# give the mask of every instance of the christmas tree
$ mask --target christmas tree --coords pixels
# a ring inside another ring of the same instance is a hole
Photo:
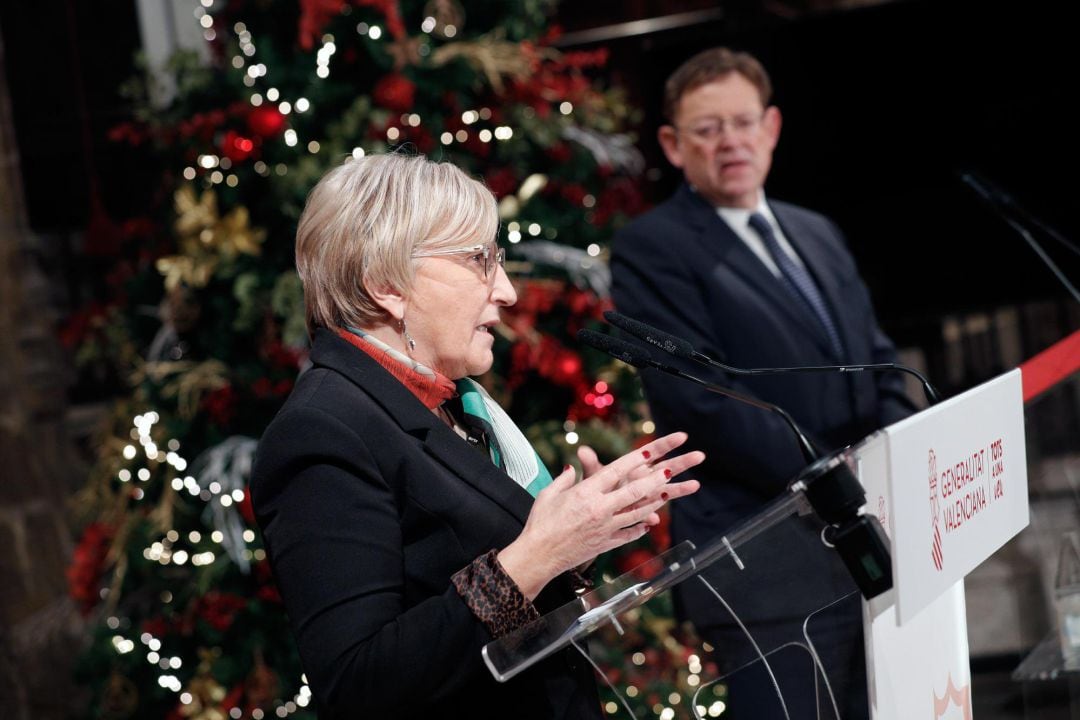
[[[627,367],[576,347],[575,331],[598,322],[609,305],[605,247],[617,225],[643,208],[638,179],[644,167],[628,134],[635,117],[619,90],[603,88],[604,49],[563,53],[553,48],[558,32],[547,27],[552,1],[364,0],[203,0],[192,19],[202,27],[211,60],[181,52],[168,66],[175,93],[163,104],[151,73],[131,81],[132,119],[112,129],[111,138],[137,153],[152,191],[142,214],[96,228],[87,239],[88,262],[103,269],[95,300],[68,320],[62,339],[77,352],[82,381],[120,390],[102,432],[94,472],[77,500],[83,532],[69,573],[71,591],[89,617],[93,632],[78,669],[91,694],[88,717],[216,719],[313,716],[307,687],[244,489],[258,437],[290,390],[306,356],[303,297],[292,259],[293,235],[306,194],[322,174],[348,157],[400,148],[453,162],[484,181],[500,201],[501,237],[520,298],[498,327],[496,365],[482,381],[525,430],[550,468],[573,460],[575,445],[586,443],[611,460],[653,432],[637,382]],[[672,620],[669,600],[665,596],[634,612],[628,635],[597,643],[597,659],[639,717],[690,717],[689,694],[709,668]],[[600,561],[597,571],[609,579],[667,548],[663,524],[640,542]],[[715,717],[724,707],[712,688],[701,711]],[[605,709],[626,716],[606,687]]]

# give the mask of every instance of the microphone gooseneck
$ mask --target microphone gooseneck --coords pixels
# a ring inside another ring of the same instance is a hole
[[[701,386],[714,393],[778,414],[790,428],[796,437],[800,449],[806,462],[811,463],[819,458],[820,453],[787,412],[778,406],[731,390],[725,387],[711,383],[683,371],[660,362],[648,347],[633,344],[612,336],[586,329],[577,332],[577,339],[584,344],[599,350],[636,368],[641,369],[649,368],[690,381]]]
[[[795,373],[832,372],[846,373],[866,371],[897,371],[909,374],[917,378],[930,405],[936,404],[940,399],[938,392],[923,374],[912,368],[896,363],[854,364],[846,365],[802,366],[760,368],[738,368],[720,362],[694,349],[691,343],[647,324],[613,311],[606,311],[603,316],[609,323],[635,337],[674,356],[690,360],[719,369],[730,374],[744,376],[754,376]]]
[[[781,416],[795,435],[808,466],[802,470],[790,487],[793,492],[802,492],[820,518],[827,524],[830,540],[865,598],[870,599],[892,587],[892,567],[888,540],[875,516],[862,513],[860,509],[865,503],[865,492],[847,464],[843,452],[834,452],[822,457],[788,413],[779,407],[708,382],[660,362],[650,347],[634,345],[618,338],[586,329],[579,331],[578,338],[582,343],[598,349],[639,369],[650,368],[688,380],[716,393],[775,413]],[[709,359],[694,350],[688,342],[616,313],[604,313],[612,323],[658,348],[675,355],[705,362]]]
[[[1018,204],[1013,197],[987,179],[972,172],[959,173],[959,180],[972,190],[997,215],[1019,234],[1044,264],[1067,290],[1076,301],[1080,303],[1080,292],[1069,280],[1020,220],[1033,224],[1072,251],[1080,253],[1079,249],[1056,231],[1035,218]]]

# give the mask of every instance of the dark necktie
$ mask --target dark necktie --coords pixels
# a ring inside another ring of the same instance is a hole
[[[843,348],[839,334],[822,296],[809,272],[793,260],[781,247],[771,225],[761,213],[753,213],[749,219],[749,224],[760,236],[774,261],[780,270],[785,283],[793,293],[805,303],[815,317],[819,320],[825,331],[837,360],[843,360]]]

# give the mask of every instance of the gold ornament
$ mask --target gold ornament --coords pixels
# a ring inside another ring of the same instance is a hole
[[[528,79],[532,72],[532,57],[524,53],[519,43],[507,41],[494,36],[484,36],[474,41],[463,41],[445,45],[434,51],[431,56],[432,64],[438,67],[460,58],[483,74],[494,91],[498,94],[504,93],[504,78],[523,80]],[[537,48],[534,52],[536,57],[545,58],[558,56],[557,51],[545,48]]]
[[[452,38],[460,34],[465,22],[465,11],[462,5],[456,0],[431,0],[425,4],[423,11],[423,17],[433,19],[435,23],[431,32],[445,38]]]
[[[185,690],[191,697],[191,702],[180,706],[180,714],[191,720],[227,720],[228,716],[219,705],[227,694],[226,689],[213,677],[212,668],[213,661],[216,656],[213,652],[200,647],[199,652],[201,659],[195,676],[188,684]]]
[[[137,688],[132,681],[114,671],[108,679],[103,695],[100,707],[100,717],[106,720],[125,720],[133,715],[138,705],[139,696]]]
[[[155,266],[165,278],[165,284],[168,291],[183,285],[194,288],[204,287],[208,283],[219,263],[235,259],[239,254],[258,255],[261,251],[261,245],[266,231],[251,228],[248,210],[242,206],[235,208],[224,217],[219,216],[215,192],[208,190],[197,198],[192,185],[185,185],[174,194],[174,203],[177,214],[174,226],[178,239],[179,254],[159,258]]]
[[[420,49],[422,43],[420,37],[406,37],[386,44],[386,50],[394,60],[394,70],[399,71],[408,65],[416,65],[420,63],[422,57]]]
[[[249,705],[253,707],[267,707],[278,697],[280,684],[277,675],[265,662],[261,649],[257,647],[254,653],[254,667],[245,682],[245,694]]]
[[[148,379],[155,384],[164,383],[161,388],[161,395],[166,398],[177,398],[177,409],[180,416],[188,421],[196,415],[203,395],[226,386],[229,382],[228,367],[220,360],[210,359],[197,364],[190,361],[166,361],[144,362],[131,375],[132,386],[138,386]]]

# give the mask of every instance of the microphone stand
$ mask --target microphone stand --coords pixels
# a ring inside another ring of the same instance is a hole
[[[665,365],[655,361],[649,361],[648,365],[658,370],[695,383],[714,393],[743,402],[756,407],[772,411],[778,414],[792,430],[797,438],[800,449],[806,462],[811,463],[821,457],[819,452],[812,443],[798,427],[789,413],[780,407],[734,391],[722,386],[711,383],[673,367]]]
[[[581,342],[607,353],[637,368],[651,368],[693,382],[711,392],[778,414],[790,428],[797,439],[799,447],[805,461],[810,464],[819,459],[820,453],[795,422],[788,412],[776,405],[742,394],[720,385],[713,384],[679,369],[660,362],[644,347],[636,346],[616,338],[585,329],[579,331],[577,337]]]
[[[1058,233],[1033,217],[1013,200],[1011,196],[999,190],[992,189],[992,184],[972,173],[960,173],[960,180],[973,191],[1003,220],[1021,236],[1076,301],[1080,304],[1080,293],[1036,240],[1030,231],[1012,215],[1022,218],[1047,232],[1050,236],[1074,252],[1080,254],[1079,250]]]
[[[689,342],[659,330],[642,322],[613,311],[605,311],[604,316],[605,320],[628,333],[675,356],[713,367],[730,374],[745,376],[753,376],[798,373],[849,373],[865,371],[897,371],[907,373],[917,378],[921,384],[928,403],[933,405],[940,401],[940,396],[935,388],[923,374],[913,368],[896,363],[804,366],[761,368],[739,368],[724,364],[694,349]]]
[[[833,452],[822,457],[790,415],[780,407],[708,382],[656,360],[649,348],[635,345],[614,337],[586,329],[578,332],[578,340],[636,368],[650,368],[690,381],[718,394],[776,413],[783,418],[796,437],[807,465],[788,487],[789,497],[801,494],[827,526],[828,541],[836,550],[865,598],[870,599],[892,587],[891,558],[888,541],[876,517],[860,513],[860,508],[866,503],[865,492],[848,465],[844,451]],[[703,559],[732,548],[726,535],[702,554]],[[777,509],[787,508],[786,502],[778,500]]]

